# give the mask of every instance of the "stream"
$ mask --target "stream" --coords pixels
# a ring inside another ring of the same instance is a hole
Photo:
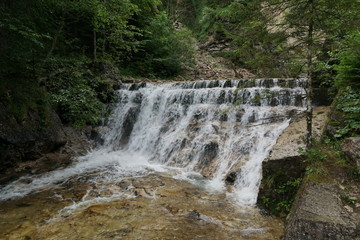
[[[43,174],[25,176],[0,188],[0,239],[256,239],[280,239],[284,230],[283,221],[267,215],[256,207],[257,195],[261,179],[262,161],[266,158],[279,137],[289,124],[291,118],[305,110],[305,79],[256,79],[252,80],[221,80],[160,84],[142,83],[122,85],[118,91],[116,103],[111,114],[102,127],[102,135],[97,138],[98,146],[86,155],[75,159],[70,166]]]

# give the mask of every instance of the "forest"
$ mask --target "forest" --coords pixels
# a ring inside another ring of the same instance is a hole
[[[203,43],[209,40],[227,42],[229,47],[218,51],[217,55],[229,60],[235,66],[247,69],[258,77],[294,77],[311,74],[312,85],[330,88],[335,92],[341,89],[346,89],[349,102],[344,103],[344,108],[351,117],[359,114],[358,104],[358,96],[360,59],[359,44],[360,40],[359,27],[359,2],[355,0],[267,0],[218,1],[214,0],[133,0],[119,1],[81,0],[77,1],[33,0],[17,1],[3,0],[0,4],[1,17],[0,26],[1,100],[10,112],[21,119],[29,109],[40,109],[43,105],[49,103],[56,109],[64,122],[82,127],[87,124],[96,124],[104,114],[104,103],[111,102],[113,91],[112,82],[104,72],[110,72],[121,77],[144,77],[154,79],[171,79],[194,67],[195,42]],[[350,121],[346,131],[359,128],[358,124]],[[181,28],[175,29],[176,23],[181,23]]]

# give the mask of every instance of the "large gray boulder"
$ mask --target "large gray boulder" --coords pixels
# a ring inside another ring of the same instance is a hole
[[[8,168],[14,167],[18,162],[37,159],[41,158],[44,154],[52,152],[58,149],[66,143],[66,137],[60,120],[57,114],[49,107],[43,115],[36,111],[31,111],[24,117],[20,120],[7,112],[5,106],[0,102],[0,172],[4,171]]]
[[[347,158],[348,159],[356,164],[359,169],[360,167],[360,137],[352,137],[346,139],[342,146],[342,150]]]
[[[349,212],[343,204],[339,196],[336,184],[334,183],[320,183],[307,180],[303,185],[292,208],[292,210],[287,219],[287,224],[284,239],[287,240],[312,240],[316,239],[321,240],[360,240],[360,233],[358,217],[355,213]]]

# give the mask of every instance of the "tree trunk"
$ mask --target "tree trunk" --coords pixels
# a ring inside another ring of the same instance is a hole
[[[308,3],[310,7],[310,15],[308,27],[307,42],[307,75],[308,81],[307,79],[306,98],[307,96],[306,105],[306,116],[307,128],[306,143],[306,147],[308,148],[312,147],[312,137],[313,139],[312,132],[313,113],[312,102],[313,94],[312,83],[312,79],[313,61],[312,63],[313,55],[313,42],[314,20],[314,0],[309,0]]]
[[[94,47],[93,52],[94,62],[98,61],[97,60],[97,38],[95,28],[93,31],[93,49]]]
[[[45,59],[45,62],[47,62],[48,58],[50,58],[55,48],[59,37],[65,25],[65,20],[62,20],[60,26],[53,39],[53,41],[50,49]]]
[[[3,56],[5,55],[5,52],[7,49],[8,44],[9,40],[9,33],[8,29],[4,27],[0,27],[0,47],[1,45],[0,51],[0,55]]]
[[[102,51],[102,57],[104,58],[105,57],[106,47],[106,40],[105,36],[103,40]]]

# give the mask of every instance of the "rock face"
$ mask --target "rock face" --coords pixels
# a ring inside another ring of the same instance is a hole
[[[269,156],[267,160],[269,161],[287,159],[289,158],[300,157],[299,148],[305,148],[305,142],[304,142],[306,131],[306,120],[304,115],[293,119],[289,126],[278,139]],[[323,134],[326,124],[326,122],[330,107],[323,106],[314,108],[313,115],[313,135],[317,138]]]
[[[67,142],[66,143],[58,152],[58,154],[64,154],[68,155],[72,157],[81,156],[86,154],[90,151],[91,147],[91,144],[89,140],[95,141],[94,144],[95,146],[97,139],[93,139],[91,135],[92,133],[93,128],[89,127],[88,129],[81,130],[77,130],[71,127],[68,126],[63,128],[65,133]]]
[[[350,138],[347,138],[342,146],[342,150],[347,158],[355,163],[356,163],[357,167],[360,168],[360,137],[354,137]]]
[[[56,113],[48,107],[46,116],[42,116],[37,112],[30,112],[21,122],[12,115],[7,113],[4,106],[0,103],[0,185],[16,179],[27,174],[39,174],[51,171],[70,164],[73,157],[84,155],[90,150],[91,145],[88,139],[91,137],[91,129],[86,129],[83,131],[77,130],[71,127],[63,127],[61,121]]]
[[[66,144],[66,138],[59,118],[54,111],[49,108],[47,110],[47,115],[46,119],[37,112],[29,112],[28,114],[21,122],[11,115],[6,112],[5,107],[1,102],[0,105],[0,172],[1,172],[10,167],[14,167],[18,161],[33,160],[40,158],[44,154],[52,152]]]
[[[288,217],[284,240],[311,240],[316,239],[327,240],[356,240],[360,239],[360,231],[358,218],[352,214],[349,213],[343,205],[337,193],[336,183],[317,183],[309,180],[304,183],[293,206],[292,211]]]

